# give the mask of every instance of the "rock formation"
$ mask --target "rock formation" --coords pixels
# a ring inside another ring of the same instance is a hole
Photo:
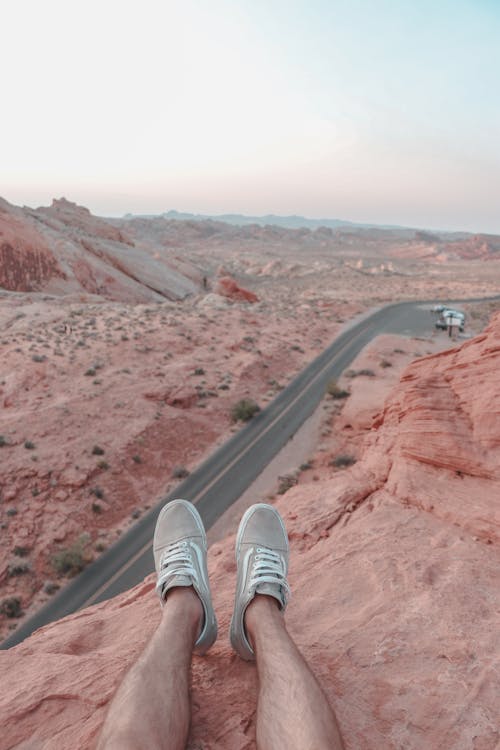
[[[180,260],[164,249],[159,254],[157,246],[148,242],[134,242],[124,231],[93,215],[87,209],[63,199],[53,201],[51,207],[34,210],[17,208],[0,199],[0,287],[13,291],[42,291],[53,294],[67,294],[85,292],[111,300],[133,303],[181,299],[198,291],[201,285],[201,276],[198,269],[184,259]]]
[[[234,301],[244,301],[252,303],[257,302],[258,298],[256,294],[239,286],[233,278],[229,276],[222,276],[217,280],[216,291],[217,293]]]
[[[291,542],[291,585],[294,593],[287,616],[290,629],[334,704],[348,749],[463,750],[493,750],[498,747],[499,639],[498,607],[500,460],[500,392],[497,385],[500,360],[500,318],[498,314],[483,334],[458,348],[415,361],[405,372],[396,389],[367,431],[363,456],[351,469],[334,473],[332,478],[294,486],[276,502],[287,523]],[[125,594],[41,629],[21,645],[0,655],[5,684],[0,699],[3,748],[93,748],[108,702],[124,672],[143,647],[161,615],[151,578]],[[194,659],[193,724],[190,748],[250,749],[254,747],[256,679],[255,666],[243,663],[230,651],[227,638],[234,587],[233,538],[211,546],[209,564],[221,637],[207,657]]]

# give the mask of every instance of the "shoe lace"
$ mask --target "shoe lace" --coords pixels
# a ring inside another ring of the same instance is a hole
[[[262,547],[257,547],[252,566],[250,577],[250,586],[254,591],[262,584],[275,584],[281,587],[281,592],[285,603],[287,602],[291,594],[289,585],[285,573],[283,561],[280,554],[268,548]]]
[[[156,588],[163,589],[166,583],[174,576],[190,576],[193,580],[196,576],[196,571],[193,564],[192,551],[188,542],[186,540],[170,544],[163,552],[160,559],[160,572]]]

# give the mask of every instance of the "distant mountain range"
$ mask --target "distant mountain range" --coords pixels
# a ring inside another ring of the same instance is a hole
[[[249,216],[238,214],[206,215],[171,210],[157,215],[131,214],[125,214],[124,219],[141,218],[151,218],[156,215],[166,219],[184,221],[188,220],[195,221],[204,221],[208,220],[219,221],[233,225],[242,226],[253,224],[264,226],[271,225],[291,229],[297,229],[301,228],[316,229],[320,227],[325,227],[333,229],[342,228],[348,230],[367,229],[401,230],[409,228],[395,225],[383,225],[364,223],[358,223],[337,219],[312,219],[297,215],[283,216],[269,214],[262,216]]]

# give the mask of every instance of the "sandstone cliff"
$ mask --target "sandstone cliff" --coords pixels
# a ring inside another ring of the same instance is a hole
[[[87,209],[64,199],[54,200],[51,207],[38,209],[16,208],[0,198],[0,287],[13,291],[43,291],[53,294],[68,294],[79,292],[97,295],[112,300],[133,303],[181,299],[199,290],[202,278],[197,268],[185,260],[180,260],[164,249],[148,242],[135,242],[125,233],[108,222],[92,215]]]
[[[294,486],[276,503],[286,520],[291,540],[291,584],[294,593],[288,612],[289,629],[313,666],[335,707],[348,748],[370,750],[385,748],[412,750],[492,750],[498,746],[499,640],[498,606],[500,461],[500,390],[497,383],[500,360],[500,318],[498,314],[484,334],[458,348],[415,361],[405,372],[396,389],[366,435],[363,458],[353,467],[328,479]],[[2,748],[92,748],[116,684],[146,642],[160,615],[150,578],[130,592],[44,628],[15,649],[0,654],[4,684],[0,705]],[[238,660],[226,642],[234,585],[233,538],[212,546],[208,561],[220,625],[220,638],[207,657],[194,660],[192,748],[254,748],[256,669]]]

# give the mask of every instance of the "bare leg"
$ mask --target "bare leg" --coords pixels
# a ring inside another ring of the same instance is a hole
[[[203,611],[200,600],[192,588],[172,588],[165,604],[160,625],[142,654],[127,674],[113,699],[97,746],[97,750],[138,750],[164,748],[171,750],[183,750],[186,744],[190,720],[189,676],[192,650],[198,634]]]
[[[345,750],[335,716],[324,693],[285,628],[283,615],[273,598],[257,594],[246,610],[245,619],[246,630],[255,653],[260,684],[257,717],[257,745],[260,750]]]

